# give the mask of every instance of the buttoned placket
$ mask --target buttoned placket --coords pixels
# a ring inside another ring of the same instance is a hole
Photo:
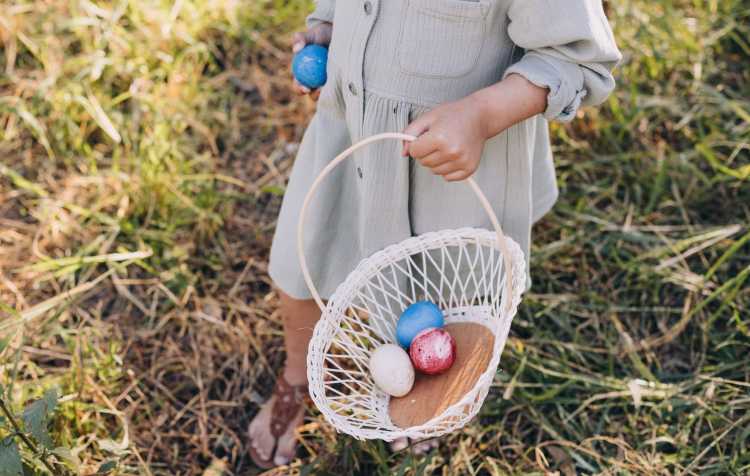
[[[348,73],[346,89],[346,93],[350,96],[348,103],[354,108],[355,129],[351,131],[353,135],[352,139],[356,141],[362,139],[365,103],[364,80],[363,76],[365,52],[369,38],[377,18],[379,6],[379,0],[357,0],[361,3],[357,9],[357,20],[353,30],[352,47],[349,51],[349,64],[354,66],[347,68]],[[357,165],[357,173],[360,181],[363,177],[363,164],[355,158]]]

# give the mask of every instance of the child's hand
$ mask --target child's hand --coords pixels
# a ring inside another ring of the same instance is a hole
[[[441,105],[419,117],[405,129],[404,133],[417,136],[417,140],[403,144],[402,155],[413,157],[435,174],[443,176],[447,181],[458,181],[466,179],[474,173],[478,167],[486,138],[482,117],[482,107],[472,95],[461,100]]]
[[[332,32],[332,23],[323,22],[313,27],[304,32],[298,32],[293,35],[293,53],[297,53],[308,44],[317,44],[327,46],[330,44]],[[300,95],[310,94],[316,100],[319,94],[319,90],[313,91],[299,83],[294,78],[293,83],[293,88],[296,93]]]

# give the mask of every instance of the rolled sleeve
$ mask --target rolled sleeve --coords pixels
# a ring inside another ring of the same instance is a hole
[[[601,104],[616,86],[611,72],[621,58],[600,0],[515,0],[508,12],[510,23],[508,31],[513,42],[526,51],[522,58],[506,70],[505,75],[519,74],[537,86],[548,88],[547,107],[543,115],[549,120],[569,121],[573,119],[581,106]]]
[[[506,70],[505,76],[515,73],[521,75],[536,86],[550,89],[547,98],[547,106],[544,112],[544,117],[549,120],[569,121],[573,119],[584,98],[588,93],[584,85],[583,77],[577,65],[558,60],[532,51],[525,54],[521,60]]]
[[[306,22],[307,27],[311,28],[323,22],[331,23],[333,22],[335,7],[335,0],[316,0],[315,5],[315,10],[307,17]]]

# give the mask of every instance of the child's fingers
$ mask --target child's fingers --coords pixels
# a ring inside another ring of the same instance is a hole
[[[406,154],[416,159],[422,159],[434,152],[439,150],[439,146],[432,134],[428,131],[420,136],[414,141],[407,144]]]
[[[431,172],[436,175],[446,176],[446,175],[454,173],[462,170],[462,167],[454,161],[449,160],[439,165],[434,167],[430,167]]]
[[[462,169],[457,171],[447,174],[443,176],[446,181],[451,182],[458,181],[462,181],[466,179],[472,175],[472,172]]]
[[[297,53],[307,45],[310,44],[317,44],[326,46],[331,42],[332,27],[330,23],[323,23],[311,29],[301,32],[294,33],[292,37],[292,43],[293,53]]]
[[[429,168],[433,168],[443,164],[451,161],[450,156],[446,154],[441,150],[435,150],[426,156],[422,158],[418,159],[421,165]]]
[[[332,28],[330,23],[322,23],[318,25],[318,26],[306,31],[306,43],[313,43],[323,45],[328,45],[331,40]]]
[[[296,79],[293,79],[293,90],[299,95],[303,95],[310,94],[311,90],[297,81]]]
[[[293,36],[292,41],[293,53],[297,53],[307,45],[306,33],[300,32],[296,32]]]

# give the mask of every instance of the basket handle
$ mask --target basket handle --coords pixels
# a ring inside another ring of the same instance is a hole
[[[362,140],[343,151],[325,167],[314,181],[304,199],[299,218],[297,230],[297,245],[298,255],[304,279],[318,307],[323,311],[325,306],[311,278],[304,253],[304,226],[307,209],[314,195],[322,181],[326,178],[335,167],[348,158],[357,150],[377,141],[388,139],[395,139],[407,141],[415,141],[416,137],[401,133],[381,133]],[[486,197],[473,179],[469,177],[466,182],[474,192],[483,208],[489,217],[497,236],[499,247],[504,259],[504,265],[508,274],[511,269],[511,260],[506,238],[499,223],[498,219]],[[510,275],[506,274],[506,294],[508,307],[512,306],[512,286]]]

